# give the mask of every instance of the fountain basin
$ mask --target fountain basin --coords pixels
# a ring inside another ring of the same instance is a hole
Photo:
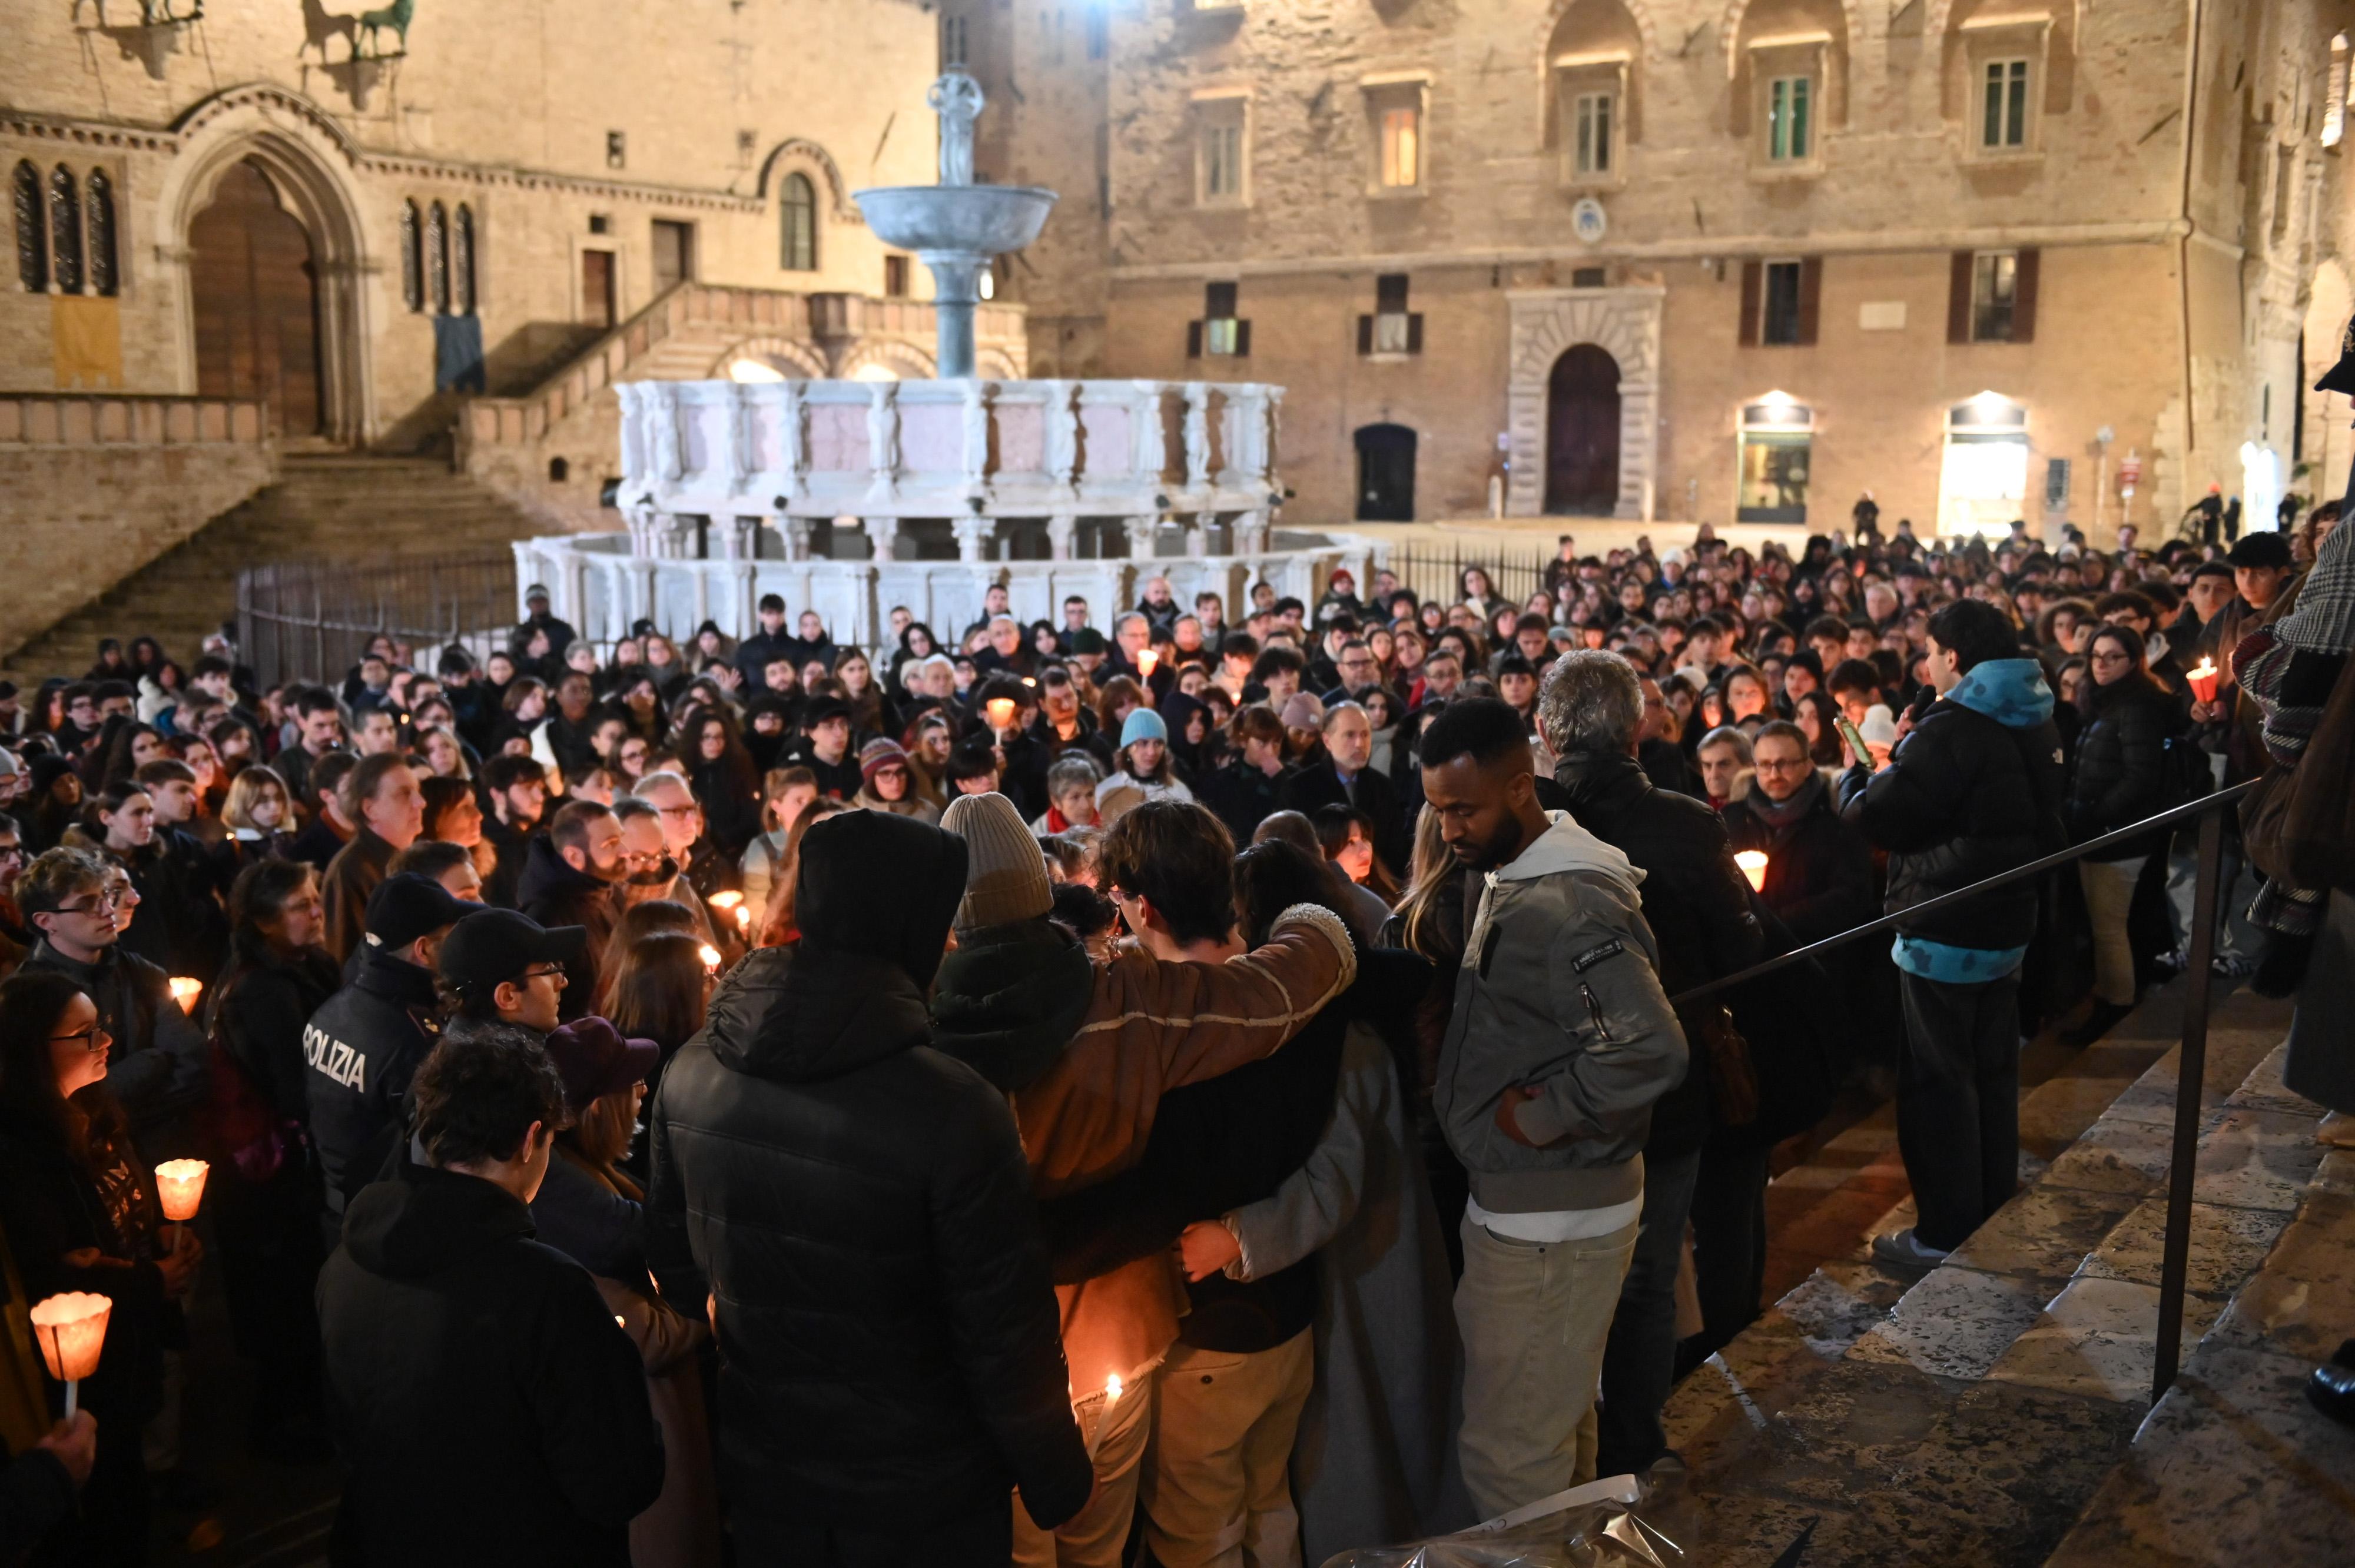
[[[1037,238],[1059,195],[1048,188],[973,185],[865,188],[852,193],[870,229],[889,246],[921,252],[958,252],[988,256],[1026,248]]]

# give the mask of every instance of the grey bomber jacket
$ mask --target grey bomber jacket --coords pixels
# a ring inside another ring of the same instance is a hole
[[[1597,1209],[1630,1201],[1642,1192],[1642,1156],[1653,1102],[1681,1080],[1687,1066],[1687,1042],[1657,976],[1657,947],[1640,909],[1640,873],[1621,852],[1578,826],[1568,812],[1551,811],[1552,826],[1509,864],[1487,874],[1467,941],[1433,1098],[1450,1147],[1468,1171],[1473,1198],[1493,1213]],[[1516,1123],[1537,1149],[1512,1140],[1495,1123],[1497,1103],[1509,1086],[1540,1086],[1543,1094],[1518,1106]]]

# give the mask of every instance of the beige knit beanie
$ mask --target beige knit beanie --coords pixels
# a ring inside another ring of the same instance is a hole
[[[1052,894],[1040,846],[1009,800],[999,792],[960,796],[950,803],[941,821],[942,829],[964,838],[969,854],[966,889],[953,923],[959,933],[1047,916],[1052,907]]]

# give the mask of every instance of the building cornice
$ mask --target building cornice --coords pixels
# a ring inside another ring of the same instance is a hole
[[[294,115],[318,127],[357,171],[399,177],[441,181],[492,188],[559,191],[604,200],[707,210],[760,213],[767,205],[760,196],[701,187],[596,177],[512,164],[482,164],[423,154],[374,151],[354,141],[341,122],[301,93],[265,82],[228,89],[190,108],[171,128],[0,109],[0,135],[91,147],[176,155],[212,121],[227,111],[251,105]]]
[[[1114,282],[1231,279],[1244,277],[1545,264],[1600,265],[1657,260],[1739,260],[1798,253],[1811,256],[1969,249],[2158,244],[2178,241],[2189,232],[2202,242],[2238,254],[2239,248],[2190,229],[2179,218],[2112,223],[2009,225],[1818,233],[1803,236],[1747,235],[1672,239],[1645,244],[1565,245],[1337,255],[1119,264],[1108,269]]]

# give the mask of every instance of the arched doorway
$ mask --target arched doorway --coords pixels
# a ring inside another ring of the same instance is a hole
[[[1406,522],[1413,521],[1417,434],[1412,428],[1388,423],[1379,423],[1359,429],[1354,435],[1358,457],[1358,499],[1355,517],[1359,521]]]
[[[271,180],[256,162],[245,158],[229,166],[218,182],[210,202],[189,224],[189,267],[198,392],[203,397],[260,399],[268,404],[280,434],[289,437],[316,436],[324,430],[317,268],[311,238],[301,222],[284,208]]]
[[[1608,516],[1615,512],[1619,496],[1621,416],[1620,369],[1615,358],[1601,346],[1590,343],[1572,345],[1557,359],[1549,376],[1545,503],[1545,513]]]

